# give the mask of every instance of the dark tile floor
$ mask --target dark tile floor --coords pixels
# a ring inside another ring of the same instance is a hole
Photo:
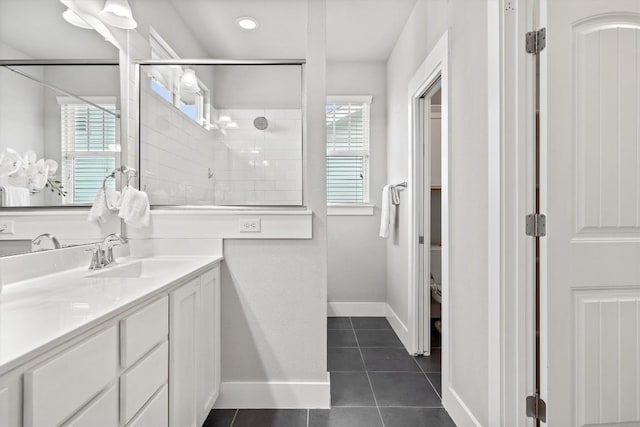
[[[441,405],[440,362],[440,348],[433,348],[430,357],[413,357],[409,355],[385,318],[373,317],[330,317],[328,321],[328,369],[331,374],[331,398],[332,408],[328,410],[213,410],[203,427],[437,427],[456,427]]]

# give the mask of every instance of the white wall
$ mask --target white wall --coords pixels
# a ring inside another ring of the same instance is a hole
[[[386,67],[384,63],[343,62],[327,64],[327,95],[363,95],[372,96],[370,132],[370,202],[376,205],[373,216],[340,216],[332,215],[328,217],[328,302],[386,302],[386,241],[379,237],[381,192],[386,182],[387,132],[386,126],[387,114],[386,79]]]
[[[45,153],[45,144],[43,135],[44,119],[44,87],[37,83],[4,68],[0,68],[0,152],[7,148],[12,148],[22,155],[28,150],[33,150],[40,159]],[[0,58],[15,59],[30,59],[27,55],[0,41]],[[43,78],[43,67],[35,67],[24,67],[20,69],[38,78]],[[44,198],[42,193],[31,195],[30,200],[31,205],[41,205]],[[19,180],[4,177],[0,179],[0,184],[23,185]]]
[[[0,68],[0,149],[13,148],[21,154],[30,149],[35,151],[40,158],[44,153],[43,139],[43,105],[44,87],[5,68]],[[26,55],[0,41],[0,58],[15,59],[29,59]],[[42,78],[42,67],[24,67],[20,69],[38,77]]]
[[[450,53],[450,134],[450,203],[451,215],[450,294],[451,298],[449,356],[451,360],[450,385],[442,384],[454,390],[470,411],[465,425],[474,417],[481,425],[487,425],[487,281],[487,117],[486,111],[487,99],[487,2],[462,0],[418,0],[416,5],[389,59],[387,68],[388,112],[388,178],[392,182],[406,179],[409,146],[408,125],[408,82],[445,30],[449,29]],[[389,304],[403,322],[408,322],[409,289],[407,241],[410,224],[408,214],[401,206],[399,226],[388,242],[387,300]]]
[[[285,388],[294,399],[283,405],[293,404],[329,406],[326,358],[326,315],[327,307],[326,284],[327,279],[325,151],[324,145],[325,135],[324,117],[325,101],[325,0],[315,0],[309,3],[309,31],[305,86],[306,104],[303,118],[308,125],[304,127],[304,204],[313,211],[313,238],[308,240],[226,240],[224,251],[225,259],[222,275],[222,359],[223,385],[221,401],[234,407],[247,403],[247,399],[265,389],[245,382],[269,384],[285,382],[274,388]],[[191,36],[187,28],[181,28],[178,22],[164,21],[157,12],[154,19],[147,20],[181,56],[196,57],[206,55],[181,50],[188,42]],[[317,401],[300,403],[309,383],[322,384],[322,398]],[[139,28],[141,36],[134,39],[130,54],[139,58],[144,49],[145,26]],[[230,390],[224,383],[246,388],[239,401],[233,396],[225,395],[225,390]],[[130,128],[131,157],[135,159],[135,127]],[[190,216],[185,214],[184,223],[187,229],[195,226]],[[129,112],[132,126],[136,123],[135,111],[132,107]],[[206,238],[207,228],[202,226],[202,238]],[[129,86],[127,93],[134,95],[133,86]],[[181,226],[175,223],[176,230]]]

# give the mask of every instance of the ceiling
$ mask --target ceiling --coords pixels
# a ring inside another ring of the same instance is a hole
[[[213,58],[252,59],[304,58],[306,45],[307,0],[130,0],[134,13],[153,15],[154,17],[136,16],[139,22],[151,21],[162,36],[163,26],[174,39],[181,34],[174,24],[177,18],[188,27],[201,46],[204,54]],[[94,31],[77,28],[65,22],[61,15],[66,7],[57,0],[0,0],[0,40],[31,57],[40,59],[63,58],[117,58],[117,50]],[[327,0],[327,57],[329,61],[386,61],[414,5],[417,0]],[[253,31],[242,30],[234,23],[239,16],[250,16],[258,19],[259,27]],[[176,45],[184,44],[185,40],[175,40]]]
[[[417,0],[327,0],[327,56],[330,61],[386,61],[390,54]]]
[[[306,1],[296,0],[171,0],[175,10],[183,21],[190,27],[194,35],[210,56],[221,58],[305,58],[307,13]],[[386,61],[414,5],[417,0],[327,0],[327,57],[329,61]],[[253,31],[245,31],[238,28],[234,22],[240,16],[250,16],[258,19],[259,27]]]
[[[0,0],[0,41],[20,51],[29,57],[37,59],[118,59],[118,51],[113,45],[107,42],[95,31],[82,29],[68,24],[61,16],[66,7],[57,0]]]

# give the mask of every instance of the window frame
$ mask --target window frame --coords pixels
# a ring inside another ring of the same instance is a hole
[[[182,99],[181,93],[180,80],[184,72],[183,68],[179,66],[170,66],[172,71],[168,82],[168,87],[149,73],[148,75],[149,85],[154,81],[172,95],[171,104],[181,112],[186,117],[207,130],[211,130],[211,119],[210,112],[211,94],[209,88],[205,85],[201,79],[196,76],[200,92],[195,94],[196,117],[195,119],[182,110],[182,104],[185,104]],[[149,38],[152,59],[180,59],[179,55],[170,46],[159,34],[153,27],[150,27]],[[151,88],[152,92],[156,93],[155,89]]]
[[[68,150],[69,143],[65,138],[64,108],[68,108],[68,106],[85,106],[88,108],[96,108],[88,104],[83,103],[76,98],[65,96],[58,96],[57,101],[60,107],[60,147],[61,159],[59,171],[60,171],[60,178],[63,183],[66,194],[61,200],[63,206],[84,206],[89,205],[94,201],[84,202],[75,202],[75,160],[78,158],[106,158],[113,159],[114,163],[114,168],[118,168],[119,162],[118,154],[121,152],[120,137],[120,126],[119,121],[115,119],[114,127],[115,133],[114,137],[113,150],[94,151]],[[106,108],[113,106],[113,111],[116,112],[117,102],[117,97],[113,96],[83,96],[82,98],[93,103]]]
[[[370,182],[371,132],[370,133],[372,96],[326,96],[326,105],[355,104],[366,104],[367,108],[366,129],[364,134],[366,149],[362,150],[330,150],[328,146],[328,139],[324,142],[327,146],[326,152],[327,162],[330,157],[361,157],[363,160],[363,176],[362,180],[363,192],[362,201],[347,201],[333,202],[327,201],[328,211],[328,215],[373,215],[373,210],[374,206],[370,201]]]

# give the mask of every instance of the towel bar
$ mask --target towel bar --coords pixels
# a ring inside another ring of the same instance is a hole
[[[109,210],[115,212],[119,208],[110,206],[107,196],[106,189],[106,183],[108,179],[115,179],[116,173],[120,173],[127,176],[127,182],[126,186],[129,186],[132,179],[137,177],[137,172],[135,169],[127,167],[123,165],[120,167],[115,169],[109,174],[104,178],[102,186],[104,200],[106,205]]]

